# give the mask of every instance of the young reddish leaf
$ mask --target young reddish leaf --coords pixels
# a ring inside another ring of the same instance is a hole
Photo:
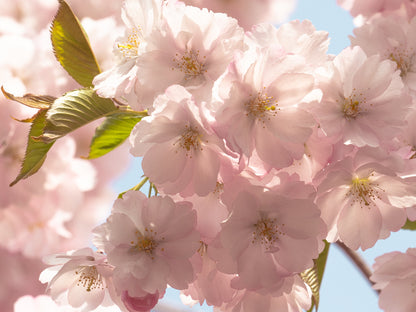
[[[56,98],[52,96],[46,95],[41,95],[25,94],[24,96],[20,97],[15,96],[12,94],[6,91],[5,90],[2,85],[1,90],[6,98],[20,103],[26,105],[26,106],[38,109],[48,109],[55,100]]]

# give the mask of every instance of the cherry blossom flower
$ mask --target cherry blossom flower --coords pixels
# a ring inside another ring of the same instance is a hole
[[[278,191],[262,191],[262,188],[252,186],[251,191],[242,191],[236,198],[232,204],[232,213],[226,222],[222,223],[222,229],[218,237],[218,241],[208,249],[208,254],[217,261],[219,270],[225,273],[238,274],[230,283],[233,288],[240,289],[261,290],[267,292],[272,292],[281,288],[284,283],[285,278],[296,272],[300,272],[314,265],[312,259],[317,257],[323,246],[322,241],[326,234],[326,227],[320,216],[319,211],[311,199],[293,198],[281,196]],[[298,185],[302,194],[302,185]],[[297,252],[303,250],[302,255]]]
[[[367,57],[363,50],[359,47],[345,49],[336,56],[331,67],[328,77],[322,79],[320,86],[323,92],[322,101],[314,105],[311,109],[319,123],[321,128],[328,136],[332,136],[336,139],[341,139],[343,143],[359,146],[369,145],[374,147],[378,146],[384,141],[391,139],[401,131],[404,125],[403,121],[411,105],[410,97],[406,93],[400,77],[400,72],[396,70],[396,64],[391,61],[383,60],[377,55]]]
[[[92,310],[102,304],[107,305],[112,304],[110,297],[110,292],[114,292],[111,282],[112,268],[106,262],[106,257],[102,254],[93,251],[89,248],[84,248],[65,255],[65,254],[56,255],[45,259],[46,262],[55,266],[48,268],[41,273],[40,277],[40,281],[44,283],[48,282],[47,293],[56,301],[64,304],[68,303],[75,308],[82,307],[84,311]]]
[[[116,289],[128,291],[128,297],[142,297],[148,294],[158,294],[163,295],[167,284],[178,289],[185,289],[194,278],[194,273],[189,259],[196,251],[199,246],[199,235],[194,229],[196,222],[196,215],[189,202],[180,202],[176,203],[168,197],[156,197],[146,198],[144,194],[137,191],[129,191],[116,201],[112,213],[105,223],[94,230],[96,236],[94,240],[96,245],[103,249],[107,254],[108,262],[115,267],[113,276]]]
[[[246,35],[250,43],[260,47],[272,49],[278,51],[280,50],[287,54],[296,55],[302,57],[306,66],[305,70],[312,72],[316,67],[321,66],[328,60],[327,52],[329,44],[328,32],[324,31],[317,31],[311,22],[307,20],[302,21],[296,20],[283,24],[277,28],[270,24],[263,24],[255,25]]]
[[[216,189],[217,179],[220,168],[220,158],[223,147],[221,141],[210,128],[204,114],[203,107],[196,103],[190,93],[177,84],[167,89],[165,94],[158,97],[154,103],[155,111],[148,117],[143,118],[141,122],[136,125],[131,134],[130,141],[132,145],[131,152],[134,156],[143,156],[142,166],[144,174],[154,183],[166,193],[171,194],[179,193],[183,196],[189,196],[195,193],[203,197]]]
[[[398,176],[396,172],[400,171],[402,166],[400,159],[387,155],[383,150],[366,147],[358,150],[355,156],[348,156],[343,159],[328,166],[317,176],[315,181],[318,189],[317,204],[322,211],[322,217],[328,225],[328,241],[333,242],[340,238],[349,248],[365,250],[373,246],[378,239],[387,238],[391,231],[398,231],[404,224],[406,220],[406,211],[402,208],[413,207],[416,203],[416,187],[413,181]]]
[[[163,32],[155,32],[148,42],[149,53],[144,54],[140,69],[140,80],[141,86],[137,87],[136,92],[147,98],[152,99],[158,94],[163,93],[168,86],[175,84],[180,84],[193,94],[197,100],[210,100],[213,83],[226,69],[236,52],[243,49],[244,32],[235,19],[228,17],[227,15],[189,6],[171,6],[166,7],[164,14],[166,26]]]
[[[312,90],[314,83],[313,76],[302,72],[303,64],[296,56],[287,56],[277,57],[268,50],[262,50],[255,54],[248,53],[231,64],[228,73],[220,87],[230,92],[223,91],[223,103],[219,104],[216,113],[214,127],[219,136],[225,139],[227,146],[233,151],[250,158],[255,150],[261,160],[270,166],[279,169],[291,165],[294,159],[300,159],[304,152],[304,144],[312,133],[312,128],[315,123],[311,115],[299,106],[303,98]]]
[[[237,21],[223,14],[188,6],[174,1],[162,6],[162,1],[146,1],[140,4],[138,0],[129,0],[124,8],[123,15],[127,28],[126,36],[118,40],[116,51],[120,59],[119,63],[111,69],[97,76],[94,80],[96,90],[102,97],[115,97],[130,96],[129,105],[136,109],[151,109],[154,98],[165,91],[170,85],[177,84],[183,85],[196,96],[209,99],[213,82],[223,73],[231,60],[235,51],[243,48],[243,30],[238,26]],[[151,17],[147,17],[150,11]]]
[[[380,55],[382,59],[387,59],[395,62],[405,85],[409,87],[412,91],[416,91],[416,63],[415,59],[416,53],[416,17],[410,21],[394,16],[384,17],[386,16],[377,16],[368,23],[358,28],[354,29],[354,33],[355,37],[350,37],[352,45],[361,47],[368,56],[373,55]]]
[[[128,0],[123,3],[122,12],[122,18],[126,28],[124,36],[117,39],[114,48],[114,52],[118,60],[115,66],[100,74],[95,77],[93,82],[98,94],[103,97],[118,98],[122,99],[128,97],[133,92],[137,77],[137,63],[139,55],[145,50],[147,38],[151,35],[154,29],[160,27],[161,19],[161,12],[163,4],[163,0],[148,0],[142,1],[132,0]]]
[[[374,271],[370,278],[375,283],[373,287],[380,290],[379,301],[380,308],[387,312],[399,311],[404,312],[410,312],[416,310],[416,301],[413,293],[416,291],[416,248],[409,248],[405,253],[397,252],[390,252],[376,258],[373,267]]]

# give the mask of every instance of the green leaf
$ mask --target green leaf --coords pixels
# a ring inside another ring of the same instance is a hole
[[[92,81],[95,76],[101,72],[95,57],[90,46],[88,37],[74,13],[64,0],[58,0],[60,5],[57,13],[52,23],[51,30],[51,40],[56,58],[67,72],[80,84],[85,87],[92,86]]]
[[[80,127],[109,114],[117,111],[117,108],[111,100],[99,97],[92,89],[81,89],[72,91],[57,99],[54,102],[47,112],[47,118],[45,127],[42,135],[38,137],[41,140],[46,143],[53,141],[67,134]]]
[[[319,292],[324,273],[330,244],[325,240],[325,246],[324,250],[320,253],[319,257],[314,261],[314,267],[311,268],[305,271],[300,274],[305,283],[311,288],[312,292],[312,303],[311,307],[307,312],[312,312],[314,307],[316,311],[318,311],[319,301],[320,297]]]
[[[416,221],[410,221],[408,218],[405,224],[402,228],[402,229],[411,230],[416,230]]]
[[[40,109],[45,109],[49,108],[56,98],[52,96],[47,95],[43,95],[39,96],[31,94],[26,94],[22,97],[18,97],[13,95],[13,94],[6,92],[2,85],[1,90],[6,98],[10,100],[12,100],[33,108]]]
[[[45,125],[47,110],[39,110],[35,117],[28,135],[28,141],[24,158],[21,169],[18,175],[14,181],[10,185],[10,187],[14,185],[22,179],[25,179],[37,172],[45,161],[47,153],[55,141],[48,143],[39,142],[33,138],[42,134],[43,129]]]
[[[100,157],[111,151],[124,142],[129,136],[133,128],[143,117],[148,116],[146,112],[123,111],[119,111],[107,117],[103,123],[97,128],[90,147],[90,152],[88,158],[91,159]]]

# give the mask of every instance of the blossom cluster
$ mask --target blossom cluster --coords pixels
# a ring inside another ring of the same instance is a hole
[[[402,228],[407,220],[416,221],[415,139],[413,127],[416,107],[415,52],[416,20],[413,1],[344,1],[338,2],[361,19],[349,46],[336,56],[328,54],[328,33],[318,30],[308,21],[292,21],[277,28],[269,23],[273,1],[212,1],[124,0],[121,15],[124,31],[113,44],[115,63],[93,79],[95,91],[103,98],[111,98],[120,106],[148,113],[133,129],[129,138],[131,155],[142,158],[142,170],[151,184],[148,198],[136,188],[119,195],[106,221],[93,230],[94,250],[85,248],[47,258],[46,262],[52,266],[41,273],[40,281],[48,283],[47,292],[57,302],[87,311],[115,304],[123,311],[150,311],[163,296],[168,286],[181,290],[183,301],[192,304],[205,302],[217,311],[247,312],[258,311],[301,311],[311,308],[313,291],[300,275],[312,267],[327,243],[341,242],[351,249],[367,249]],[[397,273],[393,261],[412,265],[413,250],[404,255],[394,254],[382,256],[376,262],[373,280],[381,291],[380,305],[386,312],[395,311],[393,301],[401,298],[394,285],[414,287],[413,268]],[[74,208],[74,196],[63,185],[68,181],[83,192],[90,191],[96,178],[78,177],[52,168],[61,168],[59,164],[51,164],[52,169],[39,176],[47,187],[64,189]],[[91,164],[78,160],[73,171],[88,174]],[[65,234],[67,219],[48,222]],[[246,11],[254,5],[259,10],[248,17],[239,11],[242,2]],[[415,301],[409,298],[403,311],[412,311]],[[62,159],[70,155],[67,147]]]

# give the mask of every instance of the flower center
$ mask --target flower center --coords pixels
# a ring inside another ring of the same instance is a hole
[[[139,232],[138,230],[136,231],[137,241],[131,241],[130,244],[131,244],[133,249],[137,251],[143,252],[147,254],[152,258],[150,259],[154,259],[154,258],[153,254],[155,249],[159,246],[159,242],[153,237],[157,235],[157,231],[155,231],[152,229],[149,230],[146,226],[144,235]],[[165,238],[163,237],[160,239],[162,240]],[[163,252],[163,247],[162,250]]]
[[[151,238],[145,236],[139,240],[138,241],[135,246],[135,247],[141,251],[144,251],[145,253],[152,254],[154,249],[157,247],[157,243]]]
[[[277,105],[277,101],[275,101],[273,96],[268,96],[266,93],[259,91],[257,95],[254,98],[250,93],[251,100],[245,103],[246,111],[246,116],[253,117],[251,118],[262,120],[264,123],[266,119],[270,121],[271,117],[276,115],[278,110]]]
[[[367,101],[365,96],[360,92],[359,94],[356,89],[357,88],[353,88],[351,95],[347,98],[342,98],[341,101],[341,105],[343,114],[346,119],[355,119],[361,114],[367,111]],[[336,100],[337,103],[339,103],[339,100]]]
[[[182,149],[186,151],[186,155],[192,157],[192,152],[195,152],[199,150],[202,151],[201,140],[202,136],[196,128],[190,125],[185,125],[185,128],[183,132],[177,142],[174,143],[174,145],[178,144],[178,146]]]
[[[372,183],[369,178],[364,178],[354,177],[352,181],[350,188],[346,196],[354,196],[353,203],[358,201],[361,205],[370,206],[372,200],[375,200],[376,198],[380,198],[377,188],[377,184]]]
[[[223,193],[224,187],[224,183],[217,181],[216,184],[215,191],[214,189],[213,194],[217,195],[219,198],[222,193]]]
[[[205,68],[205,63],[200,61],[199,50],[195,51],[193,50],[189,50],[182,54],[176,53],[174,60],[173,58],[174,67],[172,67],[172,70],[177,69],[181,72],[185,74],[185,80],[190,80],[202,75],[208,71]],[[205,61],[206,56],[202,57]]]
[[[98,273],[96,266],[83,266],[85,267],[81,267],[78,271],[75,271],[75,274],[80,276],[79,277],[77,284],[77,286],[80,286],[85,288],[88,293],[92,290],[97,289],[104,289],[102,280],[102,276]]]
[[[343,104],[343,109],[344,117],[346,117],[348,119],[354,119],[359,115],[360,111],[360,102],[351,98],[346,98]]]
[[[117,44],[117,47],[124,57],[129,58],[133,58],[138,56],[138,50],[140,43],[141,33],[140,28],[135,28],[129,30],[126,40],[124,42]]]
[[[406,50],[398,50],[396,47],[388,56],[388,58],[396,63],[397,67],[400,71],[400,75],[403,79],[411,69],[412,65],[413,65],[413,61],[415,54]]]
[[[264,246],[267,251],[271,251],[273,249],[274,245],[278,240],[280,235],[286,235],[279,226],[276,219],[272,218],[263,217],[254,225],[253,238],[252,243],[259,242]],[[285,226],[282,223],[281,227]]]
[[[201,241],[200,242],[200,246],[197,251],[201,256],[204,256],[206,254],[208,246],[205,242]]]

